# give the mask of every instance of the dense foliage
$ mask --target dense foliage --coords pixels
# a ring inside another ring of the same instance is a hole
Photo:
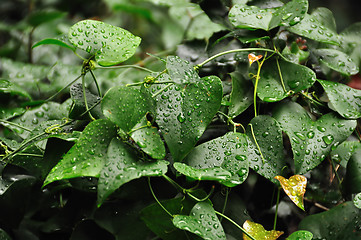
[[[28,12],[13,24],[10,20],[0,25],[1,36],[0,59],[0,155],[0,239],[8,240],[77,239],[162,239],[166,240],[187,239],[269,239],[308,240],[312,239],[349,240],[361,238],[361,157],[360,142],[361,92],[354,83],[361,64],[361,23],[355,23],[339,33],[332,12],[323,6],[310,12],[308,0],[281,1],[277,0],[190,1],[186,0],[89,1],[89,6],[81,5],[83,15],[74,15],[74,10],[54,1],[29,1]],[[87,7],[99,9],[99,17],[89,16]],[[75,0],[70,6],[79,7]]]

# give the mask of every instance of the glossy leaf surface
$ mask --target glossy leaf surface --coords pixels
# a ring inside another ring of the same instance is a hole
[[[254,238],[258,240],[276,240],[277,238],[283,234],[283,232],[281,231],[272,230],[270,231],[265,230],[263,226],[261,224],[255,223],[249,220],[246,220],[243,225],[243,227],[246,231],[249,234]],[[243,235],[243,239],[246,240],[250,240],[250,238],[244,234]]]
[[[304,231],[300,230],[302,231],[297,231],[292,233],[286,240],[312,240],[313,238],[313,234],[311,232],[307,231]]]
[[[361,192],[361,150],[357,150],[351,157],[347,164],[346,172],[346,176],[343,183],[346,192],[350,194],[358,193]]]
[[[279,176],[274,177],[280,182],[281,186],[285,192],[296,205],[303,210],[304,210],[303,198],[306,191],[307,178],[301,175],[294,175],[287,179],[283,178],[285,177]]]
[[[239,73],[235,72],[230,74],[232,79],[232,90],[230,96],[230,100],[229,98],[230,103],[228,115],[231,117],[235,117],[244,112],[251,104],[252,106],[253,98],[252,84],[247,80]]]
[[[166,65],[167,71],[172,81],[179,84],[188,83],[195,83],[201,80],[200,79],[200,78],[195,70],[193,65],[192,65],[186,60],[184,60],[177,56],[168,56]]]
[[[361,149],[361,143],[357,141],[345,141],[340,144],[334,149],[332,150],[330,155],[332,160],[338,163],[343,167],[346,168],[348,162],[351,157],[355,151]]]
[[[359,194],[356,194],[353,200],[353,202],[356,208],[357,207],[359,209],[361,209],[361,193],[357,193]]]
[[[19,86],[14,82],[11,82],[5,79],[0,79],[0,92],[2,95],[6,93],[7,94],[13,95],[17,95],[22,96],[31,100],[32,98],[26,90]]]

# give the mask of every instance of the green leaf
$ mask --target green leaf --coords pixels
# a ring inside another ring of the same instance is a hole
[[[300,231],[293,232],[286,240],[312,240],[313,238],[313,234],[311,232],[307,231],[300,230]]]
[[[126,183],[130,181],[141,177],[148,176],[161,176],[167,172],[167,168],[168,162],[160,160],[158,161],[146,161],[142,159],[136,154],[135,149],[131,148],[121,141],[115,138],[110,142],[107,153],[107,158],[106,163],[104,167],[101,171],[98,184],[98,207],[105,201],[108,196],[121,186]]]
[[[293,102],[286,102],[278,105],[273,114],[273,117],[280,123],[281,127],[287,134],[290,139],[292,148],[296,174],[303,174],[319,165],[330,151],[332,146],[337,145],[347,139],[355,129],[356,125],[356,121],[343,119],[332,113],[326,114],[316,121],[312,121],[307,111],[298,104]]]
[[[286,165],[284,153],[283,141],[282,132],[281,128],[277,121],[271,117],[266,115],[261,115],[252,119],[247,129],[248,141],[249,141],[248,146],[248,158],[252,160],[249,162],[251,168],[259,174],[271,181],[275,183],[274,177],[279,175],[283,175],[283,169]],[[255,143],[257,142],[259,149]],[[263,155],[264,159],[261,159]],[[256,140],[255,142],[254,136]]]
[[[261,224],[255,223],[249,220],[246,220],[243,225],[243,227],[246,231],[248,233],[256,239],[259,240],[263,239],[268,240],[276,240],[279,236],[283,234],[283,232],[281,231],[272,230],[268,231],[264,229],[264,228]],[[246,240],[251,240],[250,238],[243,233],[243,239]]]
[[[76,47],[95,55],[95,59],[98,64],[102,66],[110,66],[118,64],[130,58],[135,52],[141,41],[141,38],[135,36],[131,33],[123,29],[103,22],[91,20],[84,20],[75,24],[70,28],[68,33],[69,41]]]
[[[353,75],[359,72],[359,68],[358,67],[348,55],[338,50],[334,49],[317,49],[313,51],[313,52],[318,59],[328,67],[347,76]]]
[[[353,202],[356,208],[357,207],[359,209],[361,209],[361,193],[357,193],[354,198],[353,201]]]
[[[155,97],[157,104],[157,114],[156,121],[166,142],[172,156],[175,161],[181,161],[191,150],[202,135],[208,125],[217,112],[220,107],[222,98],[222,87],[221,80],[215,76],[208,76],[195,83],[191,83],[187,85],[175,84],[170,86],[164,84],[151,87],[151,92],[155,93],[164,87],[169,87]],[[169,76],[165,74],[158,80],[162,81],[164,80],[169,81]]]
[[[197,174],[205,175],[208,178],[216,177],[216,180],[227,186],[232,187],[241,184],[247,178],[249,169],[249,159],[247,158],[248,150],[247,136],[245,134],[229,132],[223,136],[217,138],[199,145],[191,151],[185,160],[187,164],[196,169],[191,169],[187,176],[189,176],[197,179]],[[212,176],[213,170],[215,175]],[[198,172],[194,170],[199,169]]]
[[[228,115],[233,118],[237,116],[246,110],[253,102],[253,89],[252,89],[250,81],[246,80],[240,73],[231,73],[232,83],[232,91],[230,95],[230,103]]]
[[[310,14],[312,15],[306,14],[303,20],[298,24],[294,26],[288,27],[287,30],[291,32],[316,41],[326,43],[337,45],[340,45],[339,37],[336,31],[332,25],[327,22],[334,21],[333,14],[329,11],[327,11],[323,8],[318,8]]]
[[[0,196],[4,195],[5,193],[17,183],[28,185],[30,186],[35,183],[35,177],[27,175],[17,175],[11,174],[11,176],[6,178],[6,177],[3,176],[3,172],[5,168],[5,165],[2,163],[0,163]]]
[[[0,229],[0,239],[3,240],[12,240],[12,238],[2,229]]]
[[[351,157],[347,164],[346,171],[346,176],[344,181],[343,184],[345,191],[350,194],[357,193],[361,192],[361,150],[357,150]]]
[[[55,39],[48,38],[46,39],[41,40],[33,45],[32,48],[35,48],[42,45],[57,45],[62,47],[67,48],[73,51],[74,51],[77,49],[73,46],[71,46],[62,41],[63,40]]]
[[[60,180],[86,176],[93,177],[98,177],[104,165],[106,160],[105,158],[108,146],[110,142],[116,135],[116,126],[108,120],[101,119],[92,122],[85,128],[76,144],[71,148],[63,158],[51,171],[44,182],[44,186],[52,182]]]
[[[9,119],[19,116],[25,113],[26,109],[24,108],[16,108],[9,106],[0,106],[0,119],[6,120]]]
[[[271,102],[280,101],[288,96],[287,92],[291,90],[296,93],[306,89],[312,86],[316,80],[316,74],[309,68],[302,65],[297,64],[290,62],[279,60],[280,70],[285,87],[286,92],[285,92],[281,83],[280,74],[277,70],[278,69],[276,61],[267,61],[265,62],[260,75],[260,80],[258,84],[257,91],[257,95],[262,101]],[[251,71],[256,75],[256,70],[254,69]]]
[[[146,113],[153,111],[154,107],[154,101],[146,92],[132,87],[117,86],[112,88],[107,92],[103,98],[101,106],[104,115],[108,118],[123,130],[123,131],[128,132],[144,117]]]
[[[146,118],[146,116],[144,116],[138,124],[134,126],[134,127],[131,131],[130,136],[141,149],[147,154],[154,159],[164,159],[166,155],[166,152],[164,144],[160,136],[156,127],[152,126],[148,126],[148,122]]]
[[[4,94],[2,93],[13,95],[17,95],[22,96],[29,99],[30,100],[32,100],[32,98],[27,91],[20,86],[15,83],[16,82],[11,82],[5,79],[0,79],[0,93]]]
[[[267,8],[263,9],[255,6],[239,5],[234,5],[230,11],[228,16],[230,21],[235,27],[240,28],[249,28],[262,29],[267,31],[279,26],[290,26],[294,25],[298,23],[303,19],[305,15],[308,10],[308,1],[304,0],[294,0],[289,2],[283,6],[278,8]]]
[[[200,78],[195,70],[193,65],[192,65],[186,60],[184,60],[177,56],[168,56],[167,58],[167,62],[166,67],[171,80],[178,84],[193,83],[200,81]]]
[[[352,202],[345,202],[333,208],[328,211],[316,214],[311,215],[304,218],[301,222],[299,226],[299,230],[307,230],[313,234],[313,239],[341,240],[356,240],[361,238],[361,220],[360,222],[361,211],[355,207]]]
[[[351,157],[355,151],[361,149],[361,143],[357,141],[345,141],[340,144],[334,149],[332,151],[330,154],[332,160],[336,162],[342,166],[342,167],[346,168],[348,162]]]
[[[205,239],[220,240],[225,240],[226,238],[223,228],[214,210],[210,204],[206,202],[199,202],[193,207],[191,211],[190,216],[180,215],[176,215],[173,219],[173,223],[177,228],[191,232]]]
[[[317,80],[322,86],[327,94],[329,101],[330,101],[329,106],[332,109],[336,111],[345,118],[350,119],[356,119],[361,117],[361,90],[354,89],[344,84],[330,81],[322,80]]]

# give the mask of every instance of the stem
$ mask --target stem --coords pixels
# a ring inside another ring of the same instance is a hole
[[[279,202],[280,194],[280,190],[281,188],[280,187],[278,188],[277,199],[275,212],[274,223],[273,230],[276,230],[277,217],[278,213]]]
[[[150,73],[154,73],[155,72],[147,68],[142,67],[138,65],[120,65],[118,66],[104,67],[100,66],[96,66],[96,68],[101,69],[113,69],[128,68],[133,68],[145,71]]]
[[[0,120],[0,122],[4,123],[6,123],[2,125],[6,126],[4,125],[6,124],[14,126],[22,129],[29,132],[32,132],[32,130],[30,129],[15,123],[8,121],[4,120]]]
[[[163,88],[161,89],[157,92],[152,95],[153,98],[160,94],[161,93],[173,85],[171,82],[170,84],[169,84]]]
[[[217,112],[227,118],[227,121],[232,124],[234,128],[234,132],[236,132],[236,127],[241,126],[243,130],[244,134],[246,131],[243,125],[239,123],[235,123],[232,119],[231,117],[224,113],[220,111]]]
[[[242,231],[244,234],[252,240],[258,240],[253,237],[243,228],[234,221],[225,215],[217,211],[215,211],[215,213],[221,216],[229,221]]]
[[[312,98],[306,93],[302,91],[301,92],[302,96],[303,96],[310,100],[318,105],[323,107],[324,105],[316,100]]]
[[[216,186],[212,185],[212,189],[211,190],[204,198],[200,199],[191,194],[190,191],[186,190],[185,191],[186,194],[193,199],[199,202],[205,201],[206,200],[211,196],[214,191],[215,187]]]
[[[173,216],[160,202],[154,193],[154,192],[151,185],[150,178],[149,176],[148,178],[148,182],[149,188],[151,192],[151,193],[155,200],[158,204],[169,216],[173,218]]]
[[[170,178],[166,175],[162,175],[165,179],[179,191],[182,192],[184,192],[187,191],[176,182],[172,179]]]
[[[94,80],[98,93],[99,97],[102,98],[102,96],[99,85],[94,74],[92,70],[89,70]]]
[[[90,117],[92,121],[95,121],[96,120],[92,115],[89,109],[86,97],[85,84],[85,77],[84,79],[85,74],[82,74],[82,84],[83,96],[86,109],[87,113],[88,111],[89,117]]]
[[[258,68],[255,82],[254,91],[254,109],[255,117],[257,117],[257,92],[258,84],[260,77],[260,73],[262,66],[265,61],[267,53],[266,55],[265,53],[265,56],[263,58],[261,62],[257,61],[258,64]]]
[[[251,133],[257,147],[261,155],[263,165],[265,162],[265,160],[259,145],[258,144],[258,143],[255,136],[252,124],[250,122],[249,126],[250,124]]]
[[[44,101],[47,102],[51,100],[55,97],[61,92],[65,89],[67,88],[75,82],[81,77],[83,76],[81,75],[78,76],[78,77],[69,83],[64,87],[57,92],[47,99]]]
[[[222,214],[226,213],[225,212],[228,201],[229,192],[229,188],[227,186],[226,188],[226,192],[224,204],[222,210]],[[223,219],[223,216],[221,216],[219,220],[220,220],[220,223]]]
[[[279,63],[278,58],[276,58],[276,62],[278,70],[278,71],[280,78],[282,87],[285,93],[286,91],[287,93],[286,87],[285,89],[285,85],[284,83],[282,74]]]

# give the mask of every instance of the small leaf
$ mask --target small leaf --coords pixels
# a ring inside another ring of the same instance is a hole
[[[67,48],[73,51],[75,51],[76,48],[73,46],[71,46],[62,41],[58,39],[54,39],[48,38],[49,39],[45,39],[41,40],[33,45],[32,48],[35,48],[42,45],[49,45],[49,44],[53,45],[57,45],[62,47]]]
[[[35,183],[35,177],[27,175],[16,175],[12,174],[11,177],[8,178],[4,178],[3,173],[3,171],[5,167],[4,163],[0,163],[0,196],[4,195],[14,184],[19,183],[25,184],[30,186]]]
[[[357,193],[359,194],[356,194],[353,200],[353,202],[356,208],[357,207],[359,209],[361,209],[361,193]]]
[[[330,81],[322,80],[317,80],[322,86],[327,94],[328,98],[330,102],[329,104],[330,108],[338,112],[342,117],[350,119],[356,119],[361,117],[361,90],[354,89],[344,84]]]
[[[68,33],[69,41],[76,47],[95,55],[95,59],[100,66],[110,66],[118,64],[130,58],[135,52],[141,41],[141,38],[135,36],[131,33],[123,29],[103,22],[91,20],[84,20],[75,24],[70,28]]]
[[[312,240],[313,238],[313,234],[311,232],[307,231],[306,231],[300,230],[302,231],[297,231],[292,233],[286,240]]]
[[[167,172],[168,161],[145,161],[139,158],[136,154],[135,149],[131,148],[121,141],[115,138],[110,142],[107,152],[107,159],[104,167],[101,171],[98,184],[98,207],[105,201],[108,196],[121,186],[126,183],[130,181],[141,177],[148,176],[161,176]]]
[[[191,211],[190,216],[178,215],[174,216],[173,223],[177,228],[191,232],[205,239],[212,240],[226,240],[226,236],[224,232],[223,228],[214,210],[210,204],[206,202],[200,202],[195,205]]]
[[[260,224],[252,222],[253,221],[246,220],[243,225],[243,227],[249,235],[251,235],[254,239],[261,240],[276,240],[277,238],[283,234],[283,232],[281,231],[272,230],[270,231],[265,230],[263,226]],[[251,240],[248,236],[243,233],[243,239],[246,240]]]
[[[303,210],[304,210],[303,200],[304,194],[306,190],[307,178],[301,175],[294,175],[287,179],[281,176],[277,176],[275,177],[280,183],[282,187],[285,192],[296,205]]]
[[[355,151],[361,149],[361,143],[358,141],[345,141],[340,144],[334,149],[332,151],[330,154],[331,159],[342,166],[342,167],[346,168],[348,162],[351,157]]]
[[[18,86],[15,82],[11,82],[5,79],[0,79],[0,93],[6,93],[12,95],[17,95],[22,96],[29,99],[30,100],[32,100],[32,98],[27,91],[20,86]]]
[[[252,65],[253,62],[260,60],[263,56],[261,55],[256,56],[252,53],[248,54],[249,65]]]

